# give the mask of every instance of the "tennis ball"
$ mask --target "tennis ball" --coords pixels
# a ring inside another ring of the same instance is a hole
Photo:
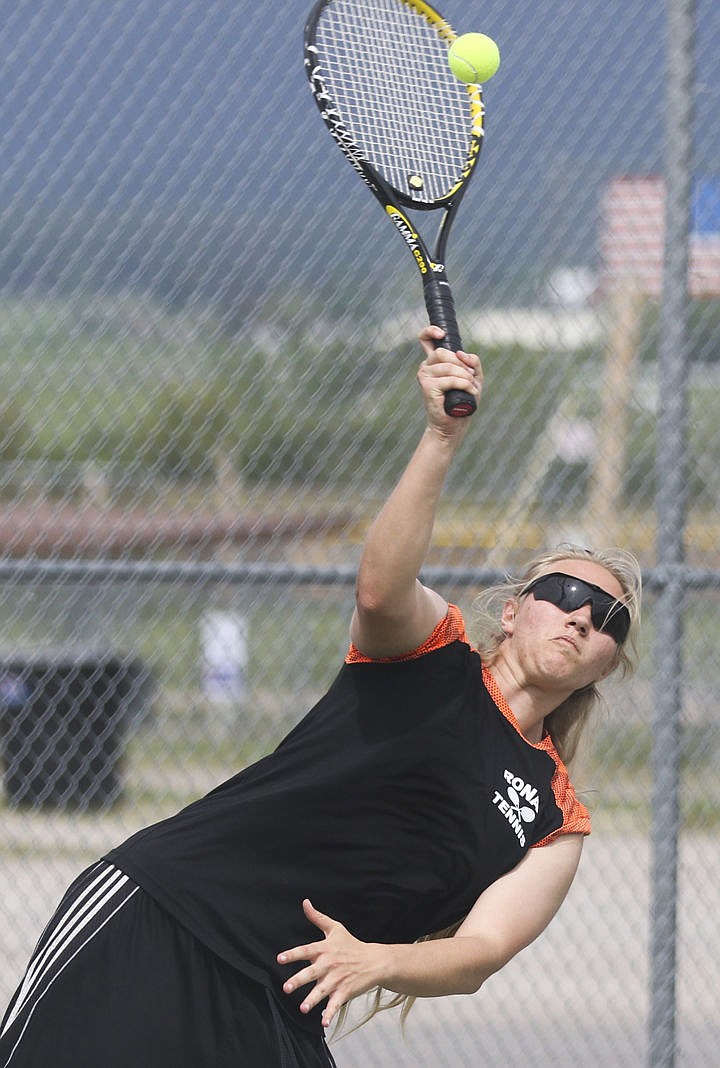
[[[500,64],[500,54],[496,41],[482,33],[467,33],[456,38],[449,50],[449,65],[454,75],[463,82],[473,84],[485,82],[497,72]]]

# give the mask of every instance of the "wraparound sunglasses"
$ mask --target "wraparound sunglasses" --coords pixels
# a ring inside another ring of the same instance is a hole
[[[567,613],[574,611],[590,603],[592,623],[595,629],[609,634],[618,645],[622,644],[627,636],[630,626],[630,615],[627,607],[600,587],[591,583],[563,573],[550,573],[539,577],[521,591],[521,595],[532,593],[536,600],[547,601]]]

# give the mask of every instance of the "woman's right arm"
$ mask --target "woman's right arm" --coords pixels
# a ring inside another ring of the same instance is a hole
[[[304,986],[312,986],[299,1009],[305,1013],[328,998],[323,1014],[323,1025],[327,1027],[340,1007],[352,998],[379,986],[392,992],[418,997],[431,997],[475,992],[493,974],[542,933],[557,912],[574,879],[582,851],[583,836],[575,833],[561,836],[545,846],[533,847],[517,866],[488,887],[478,899],[454,937],[403,944],[364,943],[356,938],[338,921],[317,911],[307,899],[302,903],[306,918],[323,933],[323,940],[285,951],[277,956],[280,964],[299,963],[306,965],[283,984],[286,994]]]
[[[351,640],[361,652],[374,658],[400,655],[418,648],[446,613],[447,605],[442,596],[419,583],[418,575],[429,549],[437,507],[452,459],[467,431],[469,420],[449,417],[443,410],[445,392],[451,388],[469,390],[479,396],[481,388],[481,371],[478,356],[433,348],[433,339],[442,338],[442,330],[428,326],[419,337],[426,356],[417,373],[425,404],[427,424],[421,440],[397,485],[368,533],[359,569],[356,587],[356,607],[351,628]]]

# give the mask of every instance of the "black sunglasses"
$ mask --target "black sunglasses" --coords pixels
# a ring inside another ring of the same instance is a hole
[[[532,593],[536,600],[542,600],[551,603],[565,612],[572,612],[587,604],[591,605],[591,619],[595,629],[609,634],[619,645],[623,643],[629,631],[631,620],[627,607],[600,587],[591,583],[563,573],[550,573],[539,577],[521,591],[521,595]]]

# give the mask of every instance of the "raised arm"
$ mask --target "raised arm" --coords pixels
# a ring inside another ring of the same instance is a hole
[[[308,1012],[327,998],[322,1024],[327,1027],[344,1002],[378,986],[394,992],[417,997],[428,997],[475,992],[493,974],[530,943],[545,929],[563,902],[575,875],[582,850],[582,835],[563,835],[548,845],[532,849],[517,867],[491,885],[479,898],[454,937],[409,944],[367,944],[353,937],[342,924],[318,912],[307,900],[303,905],[308,919],[322,931],[324,940],[278,954],[280,963],[307,962],[305,967],[283,985],[286,992],[311,984],[300,1011]]]
[[[469,390],[479,396],[481,385],[481,371],[477,356],[433,348],[433,339],[443,338],[442,330],[428,326],[419,337],[426,357],[416,375],[423,393],[427,423],[424,433],[399,482],[369,531],[361,560],[356,587],[356,607],[351,629],[352,642],[366,655],[376,657],[400,655],[419,646],[444,615],[447,607],[443,597],[419,583],[418,576],[430,544],[437,507],[452,459],[466,432],[470,420],[447,417],[443,407],[445,391],[452,388]]]

